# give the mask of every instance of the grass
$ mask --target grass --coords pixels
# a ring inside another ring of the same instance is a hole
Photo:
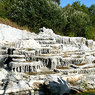
[[[90,91],[86,92],[75,94],[76,95],[95,95],[95,91]]]
[[[56,69],[69,69],[69,67],[56,67]]]
[[[10,20],[6,18],[1,18],[0,16],[0,22],[1,24],[5,24],[18,29],[30,31],[28,27],[26,26],[22,27],[22,26],[17,25],[17,23],[13,22]]]
[[[76,64],[74,65],[81,66],[82,66],[86,64],[87,63],[82,63],[80,64]]]
[[[31,48],[27,48],[28,51],[34,50]]]
[[[56,74],[56,72],[55,72],[49,71],[51,72],[29,72],[25,74],[32,75],[43,75],[52,74]]]
[[[52,49],[58,49],[54,46],[52,46]]]
[[[75,56],[77,57],[73,57],[76,58],[81,58],[81,56]]]
[[[75,93],[77,94],[71,94],[70,92],[70,95],[95,95],[95,90],[86,90],[86,91]]]

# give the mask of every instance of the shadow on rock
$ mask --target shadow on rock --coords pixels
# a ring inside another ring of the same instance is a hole
[[[47,84],[45,83],[41,85],[40,86],[40,91],[38,92],[43,92],[43,94],[38,93],[40,94],[38,95],[70,95],[68,94],[70,90],[71,89],[69,89],[67,84],[66,81],[61,78],[57,78],[57,81],[52,81]]]

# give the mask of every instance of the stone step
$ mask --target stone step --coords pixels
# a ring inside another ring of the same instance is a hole
[[[7,53],[7,50],[0,50],[0,53]]]
[[[40,72],[51,72],[49,71],[51,70],[46,67],[41,67],[40,70]]]
[[[12,61],[15,62],[24,62],[27,61],[23,58],[24,59],[14,59],[13,57]]]
[[[37,62],[33,61],[29,62],[27,61],[23,62],[19,61],[21,62],[16,62],[12,61],[9,63],[9,67],[11,67],[15,66],[13,67],[17,66],[15,67],[20,66],[29,65],[33,65]]]
[[[9,64],[13,66],[14,65],[39,65],[39,62],[35,61],[30,61],[20,62],[22,61],[18,62],[11,61]]]
[[[6,49],[0,49],[0,52],[4,52],[8,50]]]
[[[17,50],[13,51],[13,54],[15,55],[19,54]]]
[[[9,57],[16,58],[24,58],[26,56],[22,55],[9,55]]]

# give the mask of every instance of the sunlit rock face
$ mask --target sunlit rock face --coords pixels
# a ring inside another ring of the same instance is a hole
[[[31,38],[31,33],[26,31],[27,30],[22,30],[14,28],[10,26],[2,24],[0,24],[0,40],[2,41],[3,40],[7,41],[21,39],[27,39]]]

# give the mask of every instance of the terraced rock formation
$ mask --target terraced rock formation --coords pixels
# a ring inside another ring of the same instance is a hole
[[[92,40],[87,40],[86,38],[80,37],[69,37],[57,35],[54,33],[52,29],[41,28],[39,34],[32,33],[22,30],[16,29],[6,25],[0,24],[0,67],[4,69],[5,70],[7,70],[5,76],[2,75],[2,78],[5,79],[5,83],[3,83],[4,88],[2,88],[1,93],[10,93],[12,92],[12,88],[10,86],[11,85],[16,85],[13,91],[17,93],[19,91],[29,90],[28,93],[33,93],[30,91],[34,91],[35,87],[33,84],[33,83],[38,82],[36,86],[39,84],[48,82],[48,85],[50,82],[50,86],[52,90],[54,80],[51,79],[54,78],[56,79],[56,85],[60,85],[58,87],[60,87],[60,93],[55,95],[62,95],[70,90],[69,87],[65,81],[68,81],[68,77],[72,76],[77,76],[78,74],[79,78],[77,79],[80,79],[85,75],[95,74],[95,42]],[[21,82],[28,86],[24,89],[22,85]],[[30,74],[26,76],[25,77],[29,76],[27,77],[29,78],[25,79],[24,78],[24,74]],[[19,84],[23,89],[18,88],[18,86]],[[12,77],[13,80],[10,80],[10,78],[8,76]],[[3,80],[1,78],[1,86]],[[9,86],[7,86],[6,87],[6,83],[8,85],[8,82],[9,84]],[[10,88],[11,90],[4,91]],[[12,81],[12,84],[10,82],[7,81]],[[39,95],[44,95],[42,94],[36,94]],[[14,80],[16,84],[13,83]],[[20,76],[21,73],[21,78],[19,78]],[[65,79],[63,78],[60,77],[65,77]],[[16,90],[16,87],[19,89]],[[56,87],[55,87],[56,90],[58,88]],[[9,71],[9,75],[7,74]],[[17,77],[17,73],[18,75],[19,77]],[[64,91],[63,93],[63,89],[65,89]],[[17,79],[18,81],[18,82],[16,81]],[[55,92],[58,93],[58,92],[59,91]],[[23,81],[20,80],[22,79]],[[29,83],[31,84],[26,84]],[[39,88],[38,86],[37,89]],[[67,87],[66,89],[64,88]],[[31,75],[32,73],[32,77]],[[75,78],[76,81],[76,77]]]

